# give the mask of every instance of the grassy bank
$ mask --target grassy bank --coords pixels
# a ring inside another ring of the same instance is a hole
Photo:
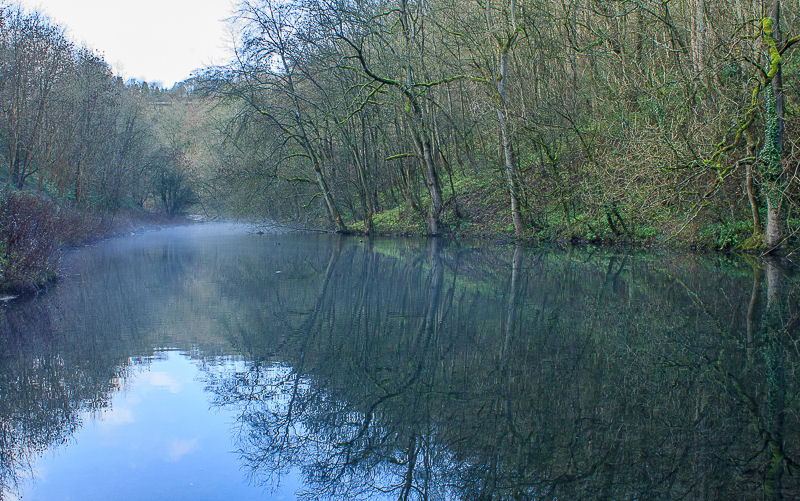
[[[0,293],[8,296],[39,291],[57,278],[59,260],[62,250],[84,244],[111,235],[150,225],[175,223],[177,218],[137,211],[116,212],[112,214],[58,204],[40,196],[22,191],[0,191]]]

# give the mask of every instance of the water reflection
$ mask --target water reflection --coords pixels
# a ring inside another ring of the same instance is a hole
[[[41,451],[70,439],[89,409],[106,406],[132,366],[144,364],[157,348],[177,348],[200,360],[205,388],[214,407],[237,418],[230,430],[249,483],[267,485],[300,471],[304,483],[297,495],[308,498],[476,499],[653,498],[726,499],[794,498],[800,490],[800,425],[797,382],[799,305],[797,279],[780,264],[666,255],[653,256],[581,252],[551,252],[451,244],[435,240],[359,240],[325,236],[290,235],[256,236],[234,231],[193,230],[182,235],[153,235],[138,244],[115,242],[84,253],[74,263],[75,274],[51,294],[5,310],[0,331],[0,416],[2,420],[0,482],[7,487]]]

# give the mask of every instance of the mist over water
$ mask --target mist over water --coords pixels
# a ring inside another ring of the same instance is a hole
[[[253,233],[244,225],[204,224],[126,236],[72,252],[64,259],[64,279],[49,293],[6,306],[0,313],[0,489],[2,499],[672,499],[791,499],[799,493],[800,431],[797,276],[783,265],[719,256],[619,254],[609,251],[528,249],[424,239],[362,239],[320,234]]]

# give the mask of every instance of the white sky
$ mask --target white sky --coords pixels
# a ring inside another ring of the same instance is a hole
[[[159,82],[166,88],[189,77],[193,70],[213,64],[223,64],[230,59],[231,35],[225,19],[231,16],[235,0],[15,0],[27,9],[35,9],[48,15],[53,22],[65,28],[70,40],[99,51],[117,74],[125,79],[134,78],[151,82]]]

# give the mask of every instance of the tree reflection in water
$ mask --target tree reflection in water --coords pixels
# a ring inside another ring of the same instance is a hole
[[[799,451],[796,379],[784,376],[797,370],[797,288],[791,280],[778,300],[762,298],[767,292],[757,276],[752,292],[745,284],[747,273],[722,274],[704,265],[633,258],[531,254],[518,248],[503,253],[446,246],[434,240],[421,252],[395,258],[367,246],[336,245],[318,279],[318,295],[301,310],[270,309],[276,323],[286,327],[281,349],[259,358],[257,345],[247,347],[254,356],[247,369],[210,380],[218,404],[240,409],[242,457],[256,479],[273,480],[292,467],[300,467],[312,488],[309,498],[369,498],[380,494],[399,499],[701,498],[708,499],[790,497],[800,489],[795,471]],[[498,278],[492,274],[498,268],[508,270]]]
[[[188,252],[177,253],[172,245],[160,245],[157,249],[137,250],[126,254],[121,263],[116,252],[100,253],[72,264],[69,288],[60,287],[37,298],[29,298],[0,310],[0,501],[11,494],[14,500],[20,481],[32,475],[34,461],[47,450],[67,443],[80,428],[87,417],[107,410],[112,396],[123,385],[132,365],[152,359],[157,348],[168,344],[162,339],[154,340],[152,326],[159,321],[167,303],[164,297],[182,292],[181,278],[188,273],[195,256]]]
[[[43,450],[68,440],[88,411],[104,408],[130,368],[167,345],[208,362],[203,376],[216,405],[236,412],[239,452],[254,482],[268,484],[296,467],[302,471],[307,498],[476,499],[653,499],[792,499],[800,489],[798,283],[780,262],[747,263],[720,257],[622,255],[473,246],[434,240],[374,240],[302,235],[264,238],[222,237],[206,243],[161,244],[95,256],[78,282],[2,312],[0,320],[0,492],[9,490],[25,467]]]

